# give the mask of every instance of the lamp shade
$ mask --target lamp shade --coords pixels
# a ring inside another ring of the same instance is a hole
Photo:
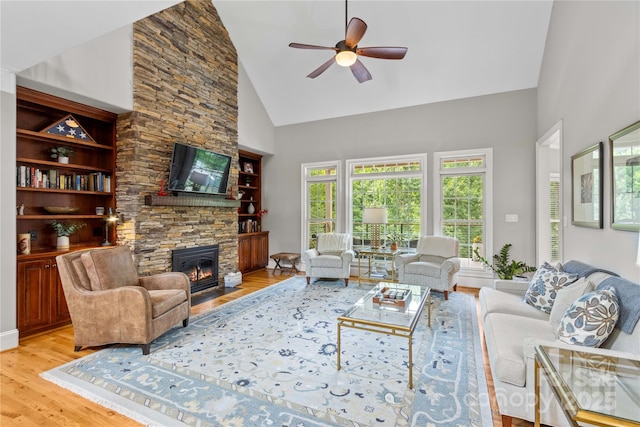
[[[357,58],[357,54],[354,52],[350,50],[343,50],[338,53],[335,57],[336,62],[340,65],[345,67],[353,65],[356,62]]]
[[[363,208],[363,217],[362,222],[366,224],[385,224],[388,222],[387,217],[387,212],[385,208]]]

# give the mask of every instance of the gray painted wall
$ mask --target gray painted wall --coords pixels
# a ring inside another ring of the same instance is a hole
[[[564,258],[582,260],[615,271],[631,280],[640,281],[640,268],[635,265],[638,241],[638,233],[610,229],[611,185],[610,154],[608,136],[640,119],[640,1],[575,2],[555,1],[553,8],[538,90],[538,134],[542,135],[558,121],[563,120],[562,166],[563,170],[563,209],[570,222],[564,231]],[[571,156],[600,141],[605,142],[604,193],[604,230],[571,226]]]
[[[276,154],[264,162],[263,207],[268,208],[270,213],[263,219],[263,226],[270,231],[270,252],[300,251],[301,229],[301,163],[340,159],[343,166],[346,159],[420,153],[427,152],[429,169],[432,170],[433,152],[494,147],[494,249],[499,248],[505,243],[513,243],[512,255],[531,264],[535,263],[535,185],[536,89],[511,92],[348,117],[280,127],[276,128]],[[433,233],[433,190],[432,173],[429,171],[427,187],[428,232]],[[505,214],[519,214],[519,223],[505,223]]]

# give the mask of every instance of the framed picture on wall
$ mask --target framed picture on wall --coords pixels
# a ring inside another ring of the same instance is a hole
[[[594,228],[603,228],[603,183],[602,179],[603,169],[603,142],[598,143],[571,157],[572,189],[572,224],[578,226]]]
[[[243,169],[244,172],[249,173],[254,173],[253,166],[254,165],[250,162],[244,162]]]
[[[611,158],[611,228],[620,230],[640,231],[640,121],[639,121],[617,132],[609,137]]]

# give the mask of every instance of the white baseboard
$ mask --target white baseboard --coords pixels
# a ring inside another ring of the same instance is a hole
[[[19,343],[19,331],[16,329],[0,333],[0,351],[3,351],[18,347]]]

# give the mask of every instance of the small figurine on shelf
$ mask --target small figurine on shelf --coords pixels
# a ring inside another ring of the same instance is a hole
[[[168,194],[165,190],[165,182],[163,178],[161,181],[161,188],[159,192],[156,194],[159,196],[167,196]]]
[[[17,215],[24,215],[24,205],[25,204],[21,203],[17,205]]]

